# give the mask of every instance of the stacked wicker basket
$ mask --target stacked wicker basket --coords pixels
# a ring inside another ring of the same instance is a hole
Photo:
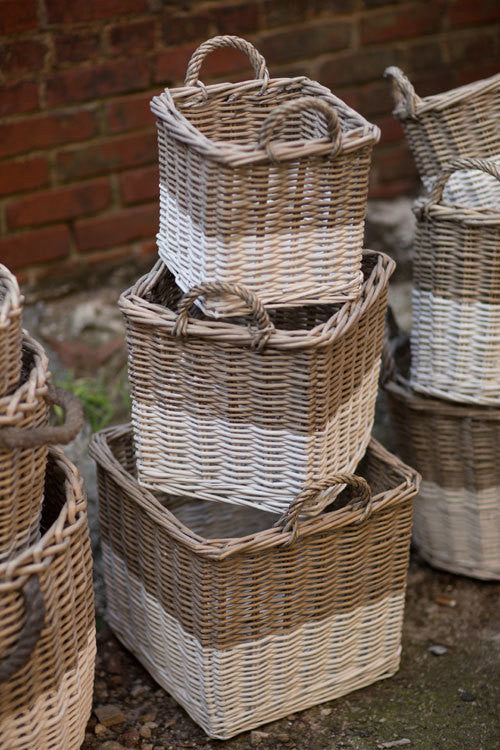
[[[378,130],[321,85],[302,77],[270,79],[262,55],[238,37],[218,37],[201,45],[189,62],[185,87],[161,93],[151,102],[158,124],[161,185],[160,199],[159,262],[119,299],[126,320],[133,425],[109,429],[95,435],[90,450],[98,464],[101,530],[108,598],[108,617],[115,634],[210,735],[221,739],[392,675],[398,668],[412,509],[419,476],[370,439],[383,341],[387,286],[395,264],[384,254],[361,250],[371,149],[380,136]],[[248,53],[256,79],[204,86],[198,77],[204,55],[225,44]]]
[[[84,493],[76,469],[54,445],[68,442],[75,437],[82,424],[81,406],[74,397],[50,385],[47,358],[42,347],[21,329],[22,301],[16,279],[4,266],[0,267],[0,750],[24,750],[62,748],[77,750],[81,745],[91,708],[95,649],[95,631],[90,550]],[[50,404],[62,406],[66,413],[65,425],[49,426]]]
[[[500,75],[440,95],[420,99],[400,69],[390,68],[386,73],[393,78],[396,103],[395,115],[402,121],[428,192],[414,205],[417,222],[414,257],[413,324],[411,336],[411,353],[400,348],[399,368],[386,387],[396,438],[402,456],[421,472],[423,479],[415,510],[414,537],[423,557],[436,566],[450,571],[486,579],[500,579],[500,137]]]

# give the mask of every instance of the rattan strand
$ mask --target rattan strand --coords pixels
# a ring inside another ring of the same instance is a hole
[[[22,335],[21,331],[23,298],[20,293],[16,278],[6,267],[0,264],[0,398],[14,391],[18,385],[21,372],[22,360]]]
[[[117,637],[132,651],[154,677],[212,737],[224,739],[295,711],[339,696],[392,674],[398,669],[413,499],[418,486],[418,476],[373,440],[360,470],[374,493],[368,514],[364,498],[344,492],[335,502],[336,509],[299,523],[297,541],[290,543],[290,534],[273,525],[277,516],[257,510],[207,502],[198,497],[156,496],[136,483],[131,427],[110,428],[94,436],[89,450],[98,464],[99,504],[109,621]]]
[[[393,92],[396,105],[394,115],[402,124],[419,171],[425,185],[429,188],[449,161],[458,158],[482,158],[500,161],[500,74],[437,95],[420,98],[403,72],[398,67],[389,67],[384,74],[393,80]],[[497,181],[477,170],[456,174],[446,187],[444,203],[468,206],[475,205],[487,208],[500,205],[500,189]]]
[[[120,297],[119,305],[126,319],[135,442],[138,453],[139,481],[143,486],[183,494],[196,493],[208,499],[263,506],[269,511],[282,512],[305,485],[331,474],[352,471],[365,452],[371,435],[383,336],[387,286],[395,264],[386,255],[366,251],[363,263],[365,280],[359,299],[336,306],[316,306],[263,311],[271,320],[250,314],[245,318],[214,321],[203,317],[197,307],[192,308],[197,318],[175,313],[181,293],[168,270],[160,260],[153,270]]]
[[[455,573],[482,579],[500,579],[500,463],[498,459],[498,447],[500,443],[500,409],[457,404],[420,395],[412,390],[404,374],[397,371],[385,386],[389,413],[398,453],[422,475],[421,490],[415,502],[414,539],[423,558],[436,567]],[[400,349],[401,358],[409,360],[408,344]]]
[[[0,566],[0,670],[18,646],[27,618],[39,619],[42,629],[23,665],[6,680],[0,681],[0,749],[8,750],[78,750],[83,742],[86,724],[91,712],[95,650],[95,619],[93,601],[92,568],[85,499],[80,478],[76,469],[58,449],[52,448],[49,452],[42,519],[42,537],[38,542],[16,558]],[[40,610],[37,600],[22,594],[36,581],[42,597],[44,612]]]
[[[412,297],[412,316],[413,326],[411,336],[412,362],[410,384],[416,391],[437,397],[475,404],[500,406],[500,204],[496,209],[452,208],[440,203],[446,177],[460,170],[474,168],[492,174],[500,185],[500,165],[485,161],[467,159],[452,161],[430,197],[415,203],[417,222],[413,264],[414,286]]]
[[[342,302],[358,295],[361,283],[361,254],[371,152],[381,133],[323,86],[304,77],[269,79],[264,60],[249,43],[237,37],[218,37],[202,45],[189,64],[185,87],[167,90],[152,99],[151,108],[157,119],[160,169],[160,226],[158,236],[159,253],[184,292],[201,282],[218,280],[244,284],[271,307]],[[228,44],[249,54],[257,80],[203,86],[197,78],[202,58],[212,50]],[[239,299],[229,297],[220,302],[197,301],[204,311],[216,316],[222,308],[225,315],[243,312]]]

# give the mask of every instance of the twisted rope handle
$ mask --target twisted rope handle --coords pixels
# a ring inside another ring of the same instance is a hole
[[[332,156],[335,156],[340,150],[342,143],[342,132],[337,112],[328,104],[324,101],[315,97],[309,96],[305,96],[284,103],[275,108],[262,123],[258,136],[258,145],[265,148],[269,152],[269,143],[276,130],[281,128],[289,116],[292,114],[314,110],[319,112],[324,116],[333,146],[332,151]]]
[[[269,79],[269,74],[264,57],[259,53],[253,45],[244,39],[237,36],[227,35],[216,36],[202,43],[195,51],[192,55],[188,64],[185,79],[185,86],[194,86],[198,85],[200,69],[203,61],[208,54],[217,49],[224,47],[230,47],[243,52],[247,55],[252,65],[255,75],[255,79],[262,79],[265,86]]]
[[[65,423],[60,426],[44,426],[25,429],[14,427],[0,428],[0,449],[33,448],[50,444],[66,444],[72,441],[79,432],[83,424],[83,409],[79,400],[72,394],[49,384],[46,398],[50,404],[62,407],[65,412]]]
[[[217,281],[203,283],[194,287],[183,295],[178,304],[178,316],[173,327],[172,334],[178,336],[186,336],[189,319],[189,311],[192,305],[200,296],[230,294],[239,297],[249,308],[259,329],[253,339],[252,347],[260,351],[265,347],[274,328],[268,313],[261,302],[252,292],[241,285]]]
[[[417,95],[413,86],[401,69],[395,66],[389,66],[384,72],[384,77],[392,79],[392,91],[396,106],[394,111],[394,115],[403,119],[408,118],[415,118],[416,104],[421,101],[419,96]]]
[[[298,519],[305,506],[313,500],[321,492],[342,484],[348,485],[356,495],[356,499],[350,503],[353,507],[357,506],[363,510],[358,522],[365,520],[372,510],[372,494],[369,484],[363,477],[349,473],[332,474],[327,478],[317,483],[308,486],[296,497],[287,510],[276,523],[275,527],[281,527],[282,533],[291,533],[287,544],[294,542],[298,533]]]
[[[22,589],[22,593],[26,615],[25,623],[10,653],[0,663],[0,683],[8,680],[18,671],[27,664],[37,644],[45,622],[46,608],[39,582],[38,577],[33,574],[26,582]]]
[[[495,161],[475,158],[457,158],[446,164],[431,190],[428,198],[422,204],[421,212],[427,213],[429,209],[433,204],[437,204],[441,200],[445,185],[451,175],[457,171],[466,170],[478,170],[491,175],[500,181],[500,170],[499,166]]]

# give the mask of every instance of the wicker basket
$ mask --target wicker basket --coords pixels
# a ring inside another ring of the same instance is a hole
[[[140,483],[147,488],[182,494],[195,493],[206,499],[253,505],[281,513],[305,485],[336,472],[352,471],[363,455],[370,439],[379,373],[388,280],[395,264],[384,254],[367,252],[363,261],[364,281],[361,297],[342,305],[265,310],[254,295],[235,285],[205,284],[182,297],[171,274],[161,261],[120,298],[120,307],[126,318],[133,419]],[[189,317],[190,306],[199,293],[218,294],[222,289],[239,293],[253,314],[245,318],[216,321],[205,319],[195,306],[197,318]]]
[[[23,343],[23,368],[20,384],[13,394],[0,398],[0,564],[19,553],[38,539],[48,444],[66,443],[75,437],[82,424],[82,413],[80,405],[76,398],[48,384],[47,358],[42,347],[24,332]],[[66,408],[66,423],[59,427],[48,427],[49,407],[52,402]]]
[[[420,493],[415,503],[414,539],[423,558],[436,567],[452,572],[482,579],[500,579],[500,463],[498,453],[500,442],[500,409],[466,406],[418,395],[412,391],[406,379],[400,372],[385,385],[388,407],[396,445],[401,457],[423,475]],[[401,353],[408,359],[407,341]]]
[[[38,542],[16,558],[0,567],[0,750],[78,750],[81,746],[91,709],[95,652],[95,622],[93,601],[92,568],[85,500],[80,479],[75,468],[58,449],[50,449],[48,462],[42,523],[43,536]]]
[[[411,337],[412,363],[410,383],[415,390],[431,395],[461,402],[500,406],[500,203],[496,210],[459,209],[440,205],[444,178],[436,185],[430,198],[416,202],[417,225],[413,266],[414,286],[412,302],[413,326]],[[474,166],[500,178],[500,165],[476,160],[456,160],[448,172]]]
[[[239,37],[223,36],[206,41],[194,53],[189,64],[184,87],[165,91],[152,99],[151,108],[157,118],[160,168],[160,227],[158,237],[159,253],[183,291],[206,281],[239,282],[260,295],[262,302],[272,307],[341,302],[355,297],[361,288],[361,253],[371,152],[381,132],[319,84],[304,77],[269,79],[265,61],[252,45]],[[247,53],[255,70],[255,80],[204,86],[197,77],[206,54],[227,45]],[[213,315],[244,312],[239,298],[229,298],[202,309]]]
[[[286,530],[294,515],[292,510],[281,521],[282,528],[273,527],[277,516],[261,511],[206,502],[197,497],[155,496],[137,484],[131,430],[129,426],[110,428],[94,436],[89,450],[98,463],[99,506],[108,606],[108,620],[117,637],[210,736],[223,739],[294,712],[337,697],[394,674],[398,670],[413,501],[419,477],[372,440],[362,471],[374,493],[362,479],[352,478],[355,488],[336,499],[335,510],[298,523],[291,534]]]
[[[22,360],[22,336],[21,327],[23,298],[20,294],[17,280],[6,267],[0,264],[0,398],[16,389],[20,379]]]
[[[436,95],[420,98],[403,72],[398,67],[390,67],[385,72],[386,76],[392,78],[395,103],[394,116],[402,123],[423,182],[429,188],[451,160],[458,158],[482,158],[500,161],[500,74]],[[445,193],[445,202],[468,206],[475,205],[487,207],[500,204],[500,189],[497,181],[479,170],[456,174],[448,184]]]

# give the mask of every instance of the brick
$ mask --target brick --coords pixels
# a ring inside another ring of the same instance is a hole
[[[212,18],[209,12],[193,13],[189,14],[169,11],[164,15],[162,25],[162,42],[166,45],[182,45],[188,42],[199,40],[203,41],[216,33],[216,29],[212,24]]]
[[[18,40],[8,43],[0,44],[0,58],[2,62],[2,72],[8,75],[22,74],[27,72],[38,71],[44,66],[45,57],[48,51],[44,42],[34,39],[26,39],[22,40]]]
[[[80,31],[61,33],[55,36],[54,40],[55,58],[57,64],[85,61],[94,59],[99,54],[101,43],[100,34],[96,32]]]
[[[408,178],[406,179],[394,180],[388,183],[374,183],[369,187],[368,198],[371,200],[384,200],[406,195],[408,196],[413,195],[418,184],[417,178]]]
[[[322,13],[336,14],[351,13],[357,9],[357,0],[332,0],[308,0],[311,7],[311,11],[315,16]]]
[[[50,24],[57,23],[72,23],[82,21],[90,21],[94,20],[107,19],[128,14],[134,14],[149,11],[148,0],[87,0],[84,2],[68,2],[68,0],[45,0],[48,21]]]
[[[498,60],[499,52],[499,42],[498,35],[488,29],[483,30],[476,29],[463,32],[448,33],[445,42],[449,62],[461,66],[466,66],[467,61],[471,60],[480,63],[486,60],[492,61]]]
[[[372,122],[380,128],[381,133],[380,145],[391,144],[398,142],[404,142],[405,136],[404,131],[399,121],[395,119],[392,115],[386,113],[386,115],[373,118]]]
[[[265,29],[276,26],[284,26],[300,22],[306,19],[308,15],[310,3],[300,0],[290,0],[286,3],[276,2],[276,0],[264,0],[263,5],[263,26]]]
[[[107,128],[110,133],[118,133],[150,126],[154,123],[154,117],[150,109],[150,103],[152,96],[159,91],[155,91],[133,96],[128,96],[105,103],[105,108]]]
[[[258,27],[259,22],[258,7],[258,3],[254,2],[249,2],[215,8],[213,12],[213,21],[215,22],[218,34],[234,34],[236,29],[239,35],[255,31]]]
[[[147,87],[149,80],[149,72],[147,59],[132,59],[123,61],[106,63],[88,68],[66,70],[47,79],[47,102],[49,106],[57,106],[63,104],[96,99]]]
[[[456,84],[458,86],[464,85],[479,80],[498,74],[498,63],[496,59],[479,62],[470,61],[472,62],[457,73]]]
[[[36,28],[38,23],[36,4],[36,0],[5,0],[1,3],[0,18],[0,35],[14,34]]]
[[[359,112],[369,119],[378,115],[384,115],[392,111],[394,107],[394,103],[391,91],[391,86],[390,82],[381,78],[374,82],[366,84],[357,88],[359,103]]]
[[[497,0],[482,0],[475,2],[468,0],[453,0],[448,11],[449,24],[451,28],[464,27],[480,24],[500,22],[500,5]]]
[[[7,195],[26,190],[44,186],[48,184],[49,178],[49,170],[47,160],[41,156],[36,158],[7,162],[3,162],[0,169],[0,195]]]
[[[81,220],[75,224],[75,235],[78,250],[84,252],[117,246],[137,239],[153,237],[158,229],[158,204],[154,203],[136,207],[110,214],[90,219]]]
[[[412,38],[427,34],[439,32],[443,15],[443,9],[441,3],[436,0],[432,3],[415,3],[398,8],[385,9],[378,13],[362,17],[360,25],[360,35],[361,45],[378,44],[390,41]]]
[[[318,74],[318,80],[328,87],[334,89],[340,86],[347,86],[381,80],[386,67],[391,65],[404,66],[404,56],[399,47],[389,45],[373,50],[361,50],[337,55],[333,58],[324,62],[320,67]]]
[[[38,95],[37,84],[32,81],[22,81],[12,85],[3,87],[0,99],[0,116],[5,116],[13,114],[27,113],[38,108]]]
[[[141,244],[139,252],[141,257],[145,257],[157,254],[158,250],[157,246],[156,241],[150,241]]]
[[[56,163],[58,176],[64,182],[71,181],[91,176],[148,164],[157,161],[157,139],[156,132],[141,132],[132,136],[122,137],[116,137],[83,147],[64,150],[57,154]]]
[[[13,155],[36,149],[45,148],[69,142],[83,140],[96,134],[98,128],[95,109],[90,110],[68,111],[39,115],[11,122],[0,126],[0,157]]]
[[[12,269],[25,267],[34,264],[54,260],[65,257],[69,253],[71,240],[69,230],[66,225],[58,225],[33,231],[10,235],[0,240],[0,257],[3,263]]]
[[[145,168],[123,173],[120,177],[119,183],[122,202],[127,205],[149,201],[158,200],[159,194],[159,175],[158,166],[154,165]]]
[[[114,26],[109,31],[109,41],[112,52],[116,54],[132,55],[138,52],[149,51],[154,47],[155,39],[155,21],[147,19]]]
[[[188,62],[196,47],[191,44],[167,50],[156,55],[154,63],[154,75],[155,81],[169,84],[182,82],[185,77]],[[222,75],[228,76],[232,73],[248,69],[248,58],[242,53],[230,48],[222,48],[208,55],[203,62],[200,75],[201,79],[205,81],[213,76]]]
[[[111,199],[111,191],[108,179],[101,179],[66,187],[40,192],[9,202],[6,209],[7,224],[9,229],[16,229],[74,219],[84,215],[92,214],[104,209],[109,206]]]
[[[409,43],[406,49],[407,63],[405,67],[409,75],[422,71],[432,71],[435,75],[437,71],[441,71],[448,66],[444,59],[442,47],[439,41],[428,39],[428,40],[413,42]]]
[[[267,34],[259,39],[257,46],[266,59],[269,65],[288,60],[315,57],[324,53],[348,48],[351,40],[352,24],[344,21],[326,22],[304,25],[295,29]]]
[[[406,0],[363,0],[363,7],[367,9],[371,9],[378,8],[383,6],[392,5],[402,4]]]
[[[373,171],[377,181],[381,183],[396,180],[413,178],[417,176],[417,172],[414,160],[407,147],[406,142],[399,145],[383,147],[379,147],[373,151]]]

